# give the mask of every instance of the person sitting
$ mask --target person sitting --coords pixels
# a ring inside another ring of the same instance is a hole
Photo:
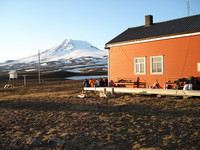
[[[87,79],[85,79],[83,84],[85,88],[86,87],[90,87],[89,80]]]
[[[99,87],[99,83],[100,84],[98,79],[96,79],[95,82],[95,87]]]
[[[100,80],[100,87],[104,87],[105,85],[105,83],[103,79],[101,77]]]
[[[106,78],[105,77],[104,82],[105,86],[108,87],[108,79]]]
[[[94,79],[90,79],[89,82],[90,86],[93,87],[94,87],[95,82]]]

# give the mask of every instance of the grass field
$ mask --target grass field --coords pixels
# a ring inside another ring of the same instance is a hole
[[[27,80],[27,86],[23,86],[23,80],[17,80],[18,84],[14,88],[6,89],[0,88],[0,149],[5,150],[18,150],[41,149],[92,150],[125,150],[136,149],[150,150],[165,149],[170,150],[174,149],[197,150],[200,146],[200,98],[183,99],[176,97],[165,97],[159,98],[152,96],[145,96],[121,94],[117,94],[115,98],[108,99],[99,97],[99,93],[91,92],[87,93],[88,98],[79,98],[76,96],[82,92],[82,81],[62,80],[57,80],[45,81],[40,84],[34,79]],[[7,81],[0,81],[1,88]]]

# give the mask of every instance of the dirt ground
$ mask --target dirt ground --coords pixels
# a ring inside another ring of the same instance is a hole
[[[82,92],[82,81],[66,81],[57,81],[45,82],[41,84],[34,82],[29,82],[26,87],[17,85],[13,88],[7,89],[0,88],[0,149],[5,150],[24,150],[35,149],[46,150],[50,149],[67,150],[128,150],[132,149],[151,150],[163,149],[170,150],[175,149],[192,150],[196,150],[200,148],[200,98],[183,99],[178,97],[166,97],[158,98],[154,96],[149,96],[117,94],[115,98],[108,99],[99,97],[99,93],[92,92],[88,92],[88,98],[79,98],[76,96]],[[4,83],[0,83],[2,88]]]

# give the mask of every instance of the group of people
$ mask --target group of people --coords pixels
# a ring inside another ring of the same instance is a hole
[[[83,84],[85,88],[86,87],[107,87],[108,86],[108,82],[107,78],[103,78],[105,79],[101,78],[99,79],[85,79]]]

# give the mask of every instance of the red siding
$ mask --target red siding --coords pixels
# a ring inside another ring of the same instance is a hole
[[[140,43],[120,46],[110,47],[109,53],[110,57],[110,64],[109,68],[110,72],[110,80],[115,81],[119,78],[133,78],[140,77],[140,79],[147,82],[149,86],[152,86],[155,82],[156,79],[162,87],[169,77],[190,77],[188,76],[200,77],[200,73],[197,69],[197,63],[200,63],[200,35],[195,36],[184,37],[178,38],[170,39],[148,42]],[[150,74],[150,56],[159,56],[164,55],[164,74],[154,75]],[[134,75],[134,57],[146,57],[146,75]]]

